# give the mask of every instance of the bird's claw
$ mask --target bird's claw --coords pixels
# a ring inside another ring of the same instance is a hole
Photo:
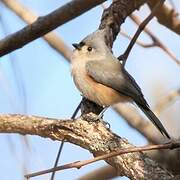
[[[110,129],[110,125],[106,120],[105,122],[102,118],[103,116],[104,115],[100,113],[99,115],[96,115],[92,113],[88,113],[90,114],[83,115],[83,119],[84,119],[89,122],[97,122],[97,121],[101,122],[104,126],[109,126],[106,128]]]

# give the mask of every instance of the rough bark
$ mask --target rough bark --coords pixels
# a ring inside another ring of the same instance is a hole
[[[106,29],[106,42],[111,49],[112,46],[114,41],[120,30],[120,27],[123,22],[124,24],[125,19],[134,11],[140,8],[146,1],[144,0],[137,0],[139,1],[133,0],[125,0],[127,1],[121,0],[114,0],[110,7],[104,10],[99,27],[99,29]]]
[[[100,122],[91,122],[95,118],[93,114],[89,114],[84,117],[86,121],[81,118],[74,121],[66,120],[60,120],[48,118],[44,118],[35,116],[11,115],[0,115],[0,133],[18,133],[24,135],[29,134],[34,135],[38,135],[42,137],[50,138],[53,140],[61,140],[65,138],[67,141],[82,147],[90,151],[94,156],[98,156],[103,154],[107,154],[120,148],[125,148],[134,147],[125,139],[121,138],[112,132],[108,129]],[[110,158],[105,161],[116,169],[119,175],[128,177],[131,179],[166,179],[170,179],[174,176],[172,174],[160,166],[146,155],[140,151],[136,153],[131,153],[123,155]]]

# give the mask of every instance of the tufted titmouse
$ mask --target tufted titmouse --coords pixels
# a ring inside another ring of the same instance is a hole
[[[146,115],[150,119],[160,132],[168,138],[170,137],[158,118],[156,116],[150,109],[142,93],[140,88],[131,75],[127,72],[119,61],[112,53],[105,43],[105,33],[103,30],[99,30],[89,35],[78,44],[72,44],[76,48],[73,52],[71,60],[72,64],[72,74],[75,84],[80,91],[83,95],[83,96],[101,106],[107,107],[116,103],[121,102],[134,101],[138,106]]]

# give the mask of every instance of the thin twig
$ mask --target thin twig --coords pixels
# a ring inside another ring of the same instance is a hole
[[[156,46],[155,45],[154,43],[146,44],[137,40],[136,43],[137,44],[145,48],[152,47]],[[132,40],[133,37],[132,37],[123,31],[121,29],[120,33],[121,35],[129,39],[130,40]],[[106,8],[107,8],[104,2],[103,4],[102,2],[101,6],[104,11]]]
[[[154,150],[167,149],[171,149],[180,148],[180,142],[168,142],[170,143],[155,145],[148,145],[140,147],[130,148],[120,149],[114,152],[108,153],[110,154],[105,154],[94,158],[92,159],[82,161],[78,161],[71,163],[56,167],[57,168],[53,168],[37,172],[25,175],[26,178],[29,178],[41,175],[55,171],[63,170],[68,169],[75,168],[79,169],[84,166],[95,162],[97,161],[106,159],[111,158],[115,156],[129,153],[145,151]]]
[[[137,44],[142,47],[144,48],[148,48],[156,46],[154,42],[152,43],[148,43],[150,44],[146,43],[136,40],[136,44]],[[120,34],[130,40],[132,40],[133,37],[132,37],[123,31],[121,30]]]
[[[125,65],[125,64],[130,53],[130,52],[132,49],[136,41],[140,34],[143,30],[145,27],[154,16],[157,11],[159,8],[160,7],[161,7],[165,0],[160,0],[153,9],[148,17],[141,23],[132,39],[129,44],[126,50],[123,54],[124,55],[119,56],[118,59],[123,62],[124,63],[122,63],[124,67]]]
[[[166,54],[179,65],[180,65],[180,60],[176,57],[174,53],[163,44],[158,37],[153,34],[146,26],[143,30],[145,32],[149,35],[153,42],[148,44],[146,44],[140,41],[136,40],[136,42],[135,43],[145,48],[155,47],[159,47],[160,48],[166,53],[168,53]],[[129,17],[138,25],[142,24],[141,23],[141,22],[138,17],[132,14]],[[127,38],[131,40],[132,40],[133,37],[131,37],[124,32],[122,31],[119,33],[121,34]],[[104,3],[102,5],[101,3],[101,7],[103,8],[104,11],[107,8]]]
[[[146,26],[144,29],[144,32],[148,34],[153,42],[151,47],[155,47],[155,46],[160,48],[161,49],[173,60],[179,65],[180,65],[180,61],[171,50],[168,47],[167,48],[163,42],[161,42],[159,38],[152,33],[154,32],[151,32]],[[130,17],[133,21],[134,22],[138,25],[142,24],[141,23],[140,19],[136,16],[132,14],[131,16],[130,14]],[[137,44],[139,43],[137,42],[136,42]]]
[[[54,168],[56,168],[58,164],[61,154],[64,144],[65,140],[65,137],[61,142],[58,152],[57,156],[56,157],[55,163],[54,164]],[[82,101],[81,101],[75,110],[72,116],[71,115],[71,119],[73,119],[73,121],[76,116],[81,106]],[[55,174],[56,171],[53,171],[51,176],[50,180],[54,180]]]

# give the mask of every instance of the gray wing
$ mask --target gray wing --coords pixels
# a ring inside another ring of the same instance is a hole
[[[86,65],[86,69],[88,74],[98,82],[112,88],[116,90],[120,93],[124,95],[132,98],[139,107],[154,124],[159,130],[162,134],[170,138],[170,137],[166,130],[163,126],[159,119],[156,116],[150,109],[142,93],[140,88],[131,75],[123,68],[119,62],[119,61],[108,61],[103,60],[105,61],[89,61]]]
[[[142,93],[140,88],[133,78],[122,66],[119,62],[119,61],[112,60],[114,61],[103,60],[101,61],[90,61],[86,63],[86,70],[89,76],[91,76],[93,79],[102,84],[112,88],[124,95],[132,98],[136,103],[140,104],[145,107],[148,107],[148,105]]]

